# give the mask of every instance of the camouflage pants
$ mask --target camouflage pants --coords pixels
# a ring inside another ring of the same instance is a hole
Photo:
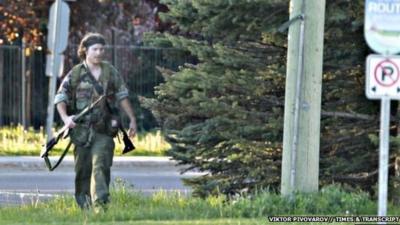
[[[88,208],[93,204],[94,206],[103,205],[109,202],[110,169],[112,165],[113,158],[114,142],[112,137],[100,133],[94,132],[92,139],[89,146],[76,146],[74,151],[75,167],[75,196],[77,204],[82,208]]]

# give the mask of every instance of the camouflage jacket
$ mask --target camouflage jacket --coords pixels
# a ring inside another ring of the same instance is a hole
[[[80,124],[86,127],[92,126],[97,131],[103,133],[110,133],[109,126],[114,115],[109,109],[117,109],[119,101],[128,97],[128,90],[122,78],[114,67],[109,63],[104,61],[101,65],[102,69],[102,72],[97,82],[100,84],[106,95],[110,95],[107,97],[108,107],[105,101],[97,105],[92,112],[85,116],[80,122]],[[67,111],[68,115],[72,115],[78,113],[91,103],[97,99],[102,93],[97,93],[92,80],[89,76],[88,69],[82,62],[71,69],[62,82],[56,94],[54,103],[57,104],[64,101],[67,105]]]

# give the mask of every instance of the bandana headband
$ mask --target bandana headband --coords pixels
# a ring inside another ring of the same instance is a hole
[[[88,48],[93,45],[96,44],[100,44],[105,45],[105,43],[104,39],[97,37],[90,37],[92,38],[88,38],[88,40],[84,41],[83,46],[87,48]]]

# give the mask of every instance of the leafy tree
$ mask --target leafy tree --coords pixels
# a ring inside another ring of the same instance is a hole
[[[13,1],[5,0],[0,3],[0,25],[1,29],[0,36],[0,44],[20,44],[23,37],[27,43],[32,43],[38,45],[40,45],[44,34],[44,30],[46,25],[48,6],[49,8],[49,2],[40,0],[18,1]]]
[[[112,40],[111,33],[115,31],[115,44],[132,44],[135,38],[133,19],[140,18],[141,20],[135,23],[142,24],[147,31],[159,29],[165,29],[158,19],[157,13],[166,10],[165,6],[159,4],[157,0],[88,0],[84,2],[76,1],[67,2],[70,8],[70,31],[69,40],[70,44],[78,44],[83,35],[88,32],[100,32]],[[27,44],[38,46],[45,46],[45,42],[47,33],[47,27],[50,7],[53,3],[52,1],[36,0],[15,1],[9,0],[4,0],[0,2],[0,25],[1,29],[0,34],[1,44],[20,44],[23,38]]]
[[[65,57],[65,71],[71,70],[72,66],[80,61],[76,53],[77,47],[82,37],[89,32],[100,32],[108,39],[108,44],[113,45],[113,50],[108,52],[107,58],[117,67],[127,82],[132,94],[132,98],[138,118],[139,127],[147,130],[155,127],[156,123],[148,110],[141,108],[137,100],[137,95],[153,96],[153,87],[163,80],[153,63],[160,63],[164,66],[174,68],[182,58],[172,58],[172,60],[162,60],[160,52],[164,50],[152,49],[140,49],[132,46],[140,44],[139,39],[144,31],[165,29],[158,19],[157,13],[167,9],[156,0],[87,0],[83,1],[73,1],[67,2],[70,9],[70,25],[67,49],[64,53]],[[21,46],[23,40],[29,50],[40,49],[32,51],[27,51],[27,56],[35,56],[43,61],[34,64],[33,77],[43,76],[46,50],[47,26],[50,7],[54,1],[35,0],[17,1],[5,0],[0,2],[0,44],[15,45]],[[37,103],[34,108],[35,113],[46,110]],[[36,77],[35,81],[45,81]],[[47,86],[47,82],[43,85]]]

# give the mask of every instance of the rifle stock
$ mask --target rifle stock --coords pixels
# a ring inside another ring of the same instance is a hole
[[[55,136],[49,140],[46,144],[42,146],[42,151],[41,149],[40,156],[41,158],[46,157],[47,157],[50,151],[58,142],[60,138],[65,138],[68,136],[69,132],[69,128],[66,126],[63,127],[63,128],[59,130]]]
[[[125,154],[135,149],[135,147],[129,138],[129,137],[126,132],[123,128],[121,124],[120,127],[119,127],[123,135],[123,139],[124,145],[125,146],[122,152],[122,154]]]

